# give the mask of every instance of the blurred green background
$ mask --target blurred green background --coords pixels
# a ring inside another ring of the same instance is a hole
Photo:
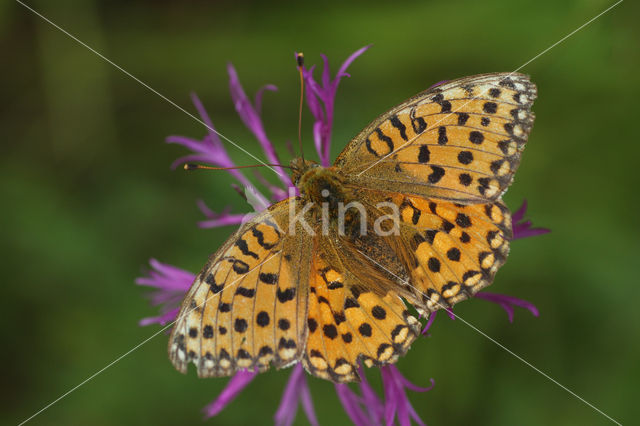
[[[236,213],[247,207],[228,186],[233,180],[225,173],[170,172],[169,164],[186,150],[162,143],[169,134],[203,137],[205,128],[15,2],[0,2],[2,74],[0,186],[2,237],[2,316],[6,329],[0,363],[5,390],[0,401],[3,423],[14,424],[23,420],[158,330],[158,326],[137,327],[139,318],[156,314],[144,298],[148,290],[133,284],[152,257],[196,272],[233,229],[200,230],[195,199],[202,198],[216,210],[233,203]],[[520,309],[511,325],[500,308],[479,299],[456,307],[461,316],[623,424],[637,422],[640,346],[638,260],[638,164],[640,145],[637,128],[640,51],[637,3],[627,1],[522,69],[538,84],[537,120],[515,182],[505,198],[513,210],[528,198],[529,216],[537,225],[552,228],[552,234],[514,242],[510,259],[490,289],[528,299],[541,309],[539,319]],[[320,62],[319,53],[327,53],[336,71],[338,64],[359,47],[371,43],[375,46],[352,65],[338,92],[334,134],[334,155],[376,115],[438,81],[485,72],[512,71],[612,4],[603,0],[566,1],[474,1],[378,3],[276,3],[212,1],[31,1],[27,3],[172,100],[194,113],[188,93],[198,92],[219,131],[254,153],[259,147],[235,113],[228,92],[226,62],[233,62],[249,95],[268,82],[281,89],[264,97],[264,118],[268,134],[288,162],[285,140],[296,140],[298,81],[292,52],[304,50],[308,65]],[[416,384],[437,383],[430,393],[409,395],[415,407],[427,424],[537,425],[542,424],[608,424],[601,415],[459,321],[438,318],[429,337],[418,341],[398,366]],[[202,424],[201,408],[219,394],[227,379],[198,380],[192,369],[187,377],[176,372],[166,357],[166,335],[160,335],[34,419],[32,424]],[[270,424],[289,373],[272,371],[258,377],[212,424]],[[328,382],[309,380],[321,424],[348,424],[348,420]],[[228,150],[238,164],[255,163],[231,145]],[[311,153],[310,119],[304,121],[305,140]],[[296,424],[307,423],[300,412]]]

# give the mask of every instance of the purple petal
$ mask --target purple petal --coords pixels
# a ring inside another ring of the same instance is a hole
[[[309,72],[304,73],[305,77],[305,81],[309,89],[305,91],[305,98],[308,107],[315,119],[322,122],[324,119],[324,113],[317,93],[319,89],[312,75],[311,70],[307,71]]]
[[[153,270],[149,272],[149,276],[137,278],[135,282],[140,285],[145,285],[155,287],[164,290],[181,291],[185,293],[188,290],[195,279],[195,274],[168,264],[164,264],[154,259],[150,259],[149,262]]]
[[[229,214],[230,207],[226,207],[222,212],[218,213],[215,212],[208,207],[203,200],[198,200],[197,203],[198,207],[208,220],[198,222],[198,226],[202,228],[209,228],[240,224],[246,216],[246,213],[238,214]]]
[[[234,214],[232,215],[226,215],[218,218],[210,219],[198,222],[198,227],[205,229],[219,227],[242,224],[247,214]]]
[[[313,126],[313,132],[314,144],[317,152],[321,159],[321,165],[324,167],[329,167],[330,163],[325,159],[324,154],[324,149],[323,145],[324,141],[323,136],[323,131],[324,125],[322,121],[316,121]]]
[[[532,228],[532,222],[528,220],[523,222],[526,213],[527,207],[527,202],[528,201],[524,200],[522,206],[512,215],[513,231],[513,240],[518,239],[530,237],[545,234],[551,232],[549,229],[543,228]]]
[[[313,406],[309,389],[306,380],[304,370],[301,364],[297,364],[293,369],[288,382],[286,386],[278,409],[275,415],[274,419],[276,426],[290,426],[294,422],[297,412],[298,404],[302,403],[304,409],[308,419],[312,425],[317,426],[318,423]]]
[[[192,151],[202,154],[206,154],[214,149],[210,144],[210,139],[206,138],[202,140],[197,140],[190,138],[182,136],[172,135],[165,139],[166,143],[174,144],[178,144],[183,146]]]
[[[262,99],[264,91],[278,91],[278,89],[275,85],[269,84],[260,88],[256,94],[254,98],[254,107],[258,114],[262,113],[261,112],[262,103]]]
[[[254,135],[260,144],[267,158],[269,163],[281,164],[276,152],[274,146],[267,137],[261,118],[254,106],[248,99],[240,82],[236,71],[232,64],[228,64],[229,83],[230,87],[231,95],[236,110],[247,127]],[[293,186],[289,176],[282,167],[274,167],[278,175],[285,187]]]
[[[416,385],[412,383],[407,379],[403,376],[400,376],[401,381],[404,386],[409,389],[416,392],[426,392],[432,390],[435,385],[435,381],[432,377],[430,380],[430,386],[426,387],[421,387]]]
[[[450,80],[442,80],[430,86],[427,90],[430,89],[437,87],[449,81]]]
[[[392,374],[391,370],[383,366],[381,369],[385,399],[384,405],[385,409],[385,424],[389,426],[393,425],[397,410],[398,400],[397,402],[398,394],[397,385]]]
[[[431,386],[426,388],[417,386],[407,380],[394,365],[389,365],[381,368],[381,372],[383,381],[383,386],[385,394],[385,420],[387,425],[394,425],[394,419],[397,417],[399,424],[403,426],[410,426],[412,418],[417,423],[424,426],[424,424],[412,406],[405,392],[405,388],[420,392],[425,392],[431,390],[435,384],[431,378]]]
[[[537,228],[529,229],[529,226],[531,226],[531,222],[527,222],[527,224],[522,226],[518,225],[514,226],[513,231],[513,239],[518,239],[530,237],[544,234],[552,232],[551,230],[546,228]]]
[[[218,135],[215,131],[212,121],[208,115],[201,101],[198,96],[194,93],[192,93],[191,96],[192,101],[201,118],[205,122],[208,127],[208,131],[210,140],[215,148],[223,149],[223,145]]]
[[[239,371],[231,378],[227,385],[215,400],[204,408],[205,414],[205,418],[213,417],[223,410],[229,403],[234,400],[241,391],[254,379],[257,373],[252,371]]]
[[[298,398],[298,390],[300,378],[303,377],[304,372],[302,369],[300,363],[293,368],[288,382],[283,393],[280,404],[274,418],[275,424],[280,426],[283,425],[291,425],[295,418],[299,401]]]
[[[512,222],[514,223],[519,222],[524,219],[524,216],[526,212],[528,205],[527,200],[525,199],[522,204],[520,208],[517,211],[512,214]]]
[[[308,87],[312,93],[316,95],[319,99],[323,93],[323,88],[317,83],[313,77],[313,73],[315,69],[315,65],[308,68],[310,69],[303,68],[303,75]]]
[[[174,308],[158,316],[154,317],[150,317],[144,318],[139,321],[139,326],[145,326],[157,323],[163,326],[170,322],[175,320],[179,312],[179,308]]]
[[[155,287],[157,290],[150,295],[153,306],[162,305],[160,309],[161,313],[159,316],[145,318],[139,321],[139,325],[144,326],[156,323],[163,325],[174,320],[178,312],[178,306],[191,286],[196,276],[190,272],[171,265],[161,263],[155,259],[151,259],[149,263],[152,267],[147,276],[137,278],[135,282],[139,285]]]
[[[314,128],[314,141],[320,160],[320,164],[326,167],[330,166],[330,152],[331,138],[333,123],[335,98],[338,86],[342,77],[348,76],[346,70],[356,58],[366,51],[371,46],[365,46],[352,54],[344,61],[334,79],[331,80],[329,63],[326,55],[322,54],[323,68],[321,79],[323,84],[320,87],[313,77],[313,67],[303,70],[304,77],[310,90],[307,91],[307,104],[315,119]]]
[[[370,426],[372,423],[370,418],[365,413],[360,405],[361,399],[345,384],[334,384],[337,395],[345,411],[353,423],[357,426]]]
[[[180,165],[190,162],[199,162],[206,163],[221,167],[234,167],[235,165],[229,156],[214,128],[212,122],[198,97],[194,94],[191,94],[192,100],[202,119],[208,127],[208,134],[200,141],[190,138],[179,136],[171,136],[166,139],[166,143],[177,143],[193,151],[195,154],[185,156],[178,159],[172,163],[171,168],[174,169]],[[228,170],[228,172],[244,185],[250,185],[250,183],[242,173],[238,170]]]
[[[438,311],[435,311],[431,313],[427,322],[425,326],[422,331],[422,335],[427,334],[428,329],[429,330],[433,323],[435,319],[436,315]]]
[[[381,400],[366,378],[366,375],[362,367],[358,367],[358,371],[361,379],[360,386],[364,406],[367,407],[368,413],[375,424],[380,424],[384,417],[384,406]]]
[[[236,70],[230,62],[227,67],[229,78],[229,85],[232,99],[235,109],[247,128],[256,136],[258,140],[262,143],[266,137],[262,123],[257,113],[248,98],[240,82]]]
[[[500,294],[484,292],[480,292],[475,295],[475,297],[487,300],[500,305],[507,313],[510,322],[513,322],[514,311],[513,307],[516,306],[529,310],[535,317],[539,316],[539,312],[536,306],[529,302],[528,301],[511,296]]]
[[[198,207],[204,215],[208,218],[215,218],[222,214],[227,214],[231,211],[229,206],[225,207],[223,211],[219,213],[217,213],[210,209],[202,199],[198,199],[196,203]]]
[[[322,85],[325,90],[329,87],[331,83],[330,74],[330,67],[328,59],[326,55],[322,54],[320,54],[321,57],[323,61],[322,83]],[[325,101],[326,103],[326,98]]]
[[[453,309],[454,308],[450,307],[446,309],[446,311],[448,315],[451,320],[455,320],[456,318],[455,314],[453,313]]]
[[[366,51],[373,45],[369,44],[369,45],[362,47],[347,58],[340,67],[336,77],[337,83],[335,80],[336,88],[339,80],[342,76],[349,76],[346,74],[346,70],[353,62],[356,59]]]
[[[310,424],[313,426],[317,426],[319,425],[312,402],[311,395],[308,384],[307,385],[306,377],[303,376],[304,385],[303,385],[301,394],[300,396],[304,411]]]

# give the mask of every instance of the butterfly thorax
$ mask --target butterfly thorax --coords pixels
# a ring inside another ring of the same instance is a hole
[[[350,201],[348,191],[345,191],[343,177],[334,167],[324,168],[318,165],[315,165],[307,170],[300,178],[298,182],[298,186],[301,196],[310,202],[312,202],[319,207],[328,202],[328,207],[330,212],[337,210],[340,204],[346,204]]]
[[[305,203],[312,203],[310,211],[314,219],[324,223],[326,220],[328,227],[336,227],[342,221],[344,229],[344,233],[348,236],[357,237],[358,232],[361,228],[360,223],[364,219],[358,209],[352,207],[355,201],[357,205],[357,195],[345,185],[344,175],[335,167],[325,168],[314,162],[295,159],[290,163],[294,169],[292,177],[294,183],[299,188],[301,196]]]

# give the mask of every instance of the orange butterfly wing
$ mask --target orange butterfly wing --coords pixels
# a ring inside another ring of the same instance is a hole
[[[525,75],[504,73],[480,75],[452,81],[426,91],[412,98],[378,118],[359,134],[341,153],[335,163],[354,185],[426,197],[476,203],[497,200],[511,183],[534,119],[531,107],[536,95],[536,88]]]
[[[345,185],[359,191],[363,200],[393,202],[400,211],[402,244],[410,255],[405,261],[410,278],[407,284],[414,292],[414,298],[406,298],[424,313],[447,307],[471,296],[492,282],[497,271],[506,259],[512,234],[510,214],[500,199],[512,181],[534,119],[531,107],[536,95],[536,88],[525,75],[504,73],[473,76],[449,82],[421,93],[376,119],[345,148],[334,164],[345,174]]]
[[[202,377],[230,375],[241,369],[267,369],[271,363],[277,367],[284,367],[298,360],[304,348],[306,330],[308,269],[299,265],[310,265],[310,246],[302,230],[288,236],[289,200],[284,200],[259,214],[243,226],[213,255],[196,279],[183,303],[169,340],[169,357],[178,371],[186,372],[188,363],[193,362],[197,367],[198,375]]]
[[[308,321],[308,338],[302,362],[308,372],[316,376],[338,382],[359,381],[357,367],[361,362],[370,367],[374,365],[380,366],[396,362],[399,356],[404,355],[420,332],[420,323],[409,312],[399,294],[400,286],[368,260],[348,245],[341,245],[338,235],[316,237],[310,282]],[[375,237],[379,248],[385,245],[384,241]],[[390,247],[385,247],[386,251],[390,252]]]

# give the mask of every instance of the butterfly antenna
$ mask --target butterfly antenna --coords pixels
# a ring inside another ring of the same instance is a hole
[[[292,168],[289,166],[277,164],[269,164],[247,165],[243,166],[221,167],[215,167],[203,165],[192,163],[188,163],[184,165],[184,170],[188,170],[188,171],[205,169],[206,170],[231,170],[247,168],[252,168],[268,166],[275,167]]]
[[[301,133],[302,111],[303,107],[304,93],[304,77],[303,73],[304,61],[304,56],[302,52],[296,54],[297,67],[299,72],[300,80],[300,100],[299,104],[298,137],[300,154],[302,159],[302,164],[305,164],[303,149]]]

